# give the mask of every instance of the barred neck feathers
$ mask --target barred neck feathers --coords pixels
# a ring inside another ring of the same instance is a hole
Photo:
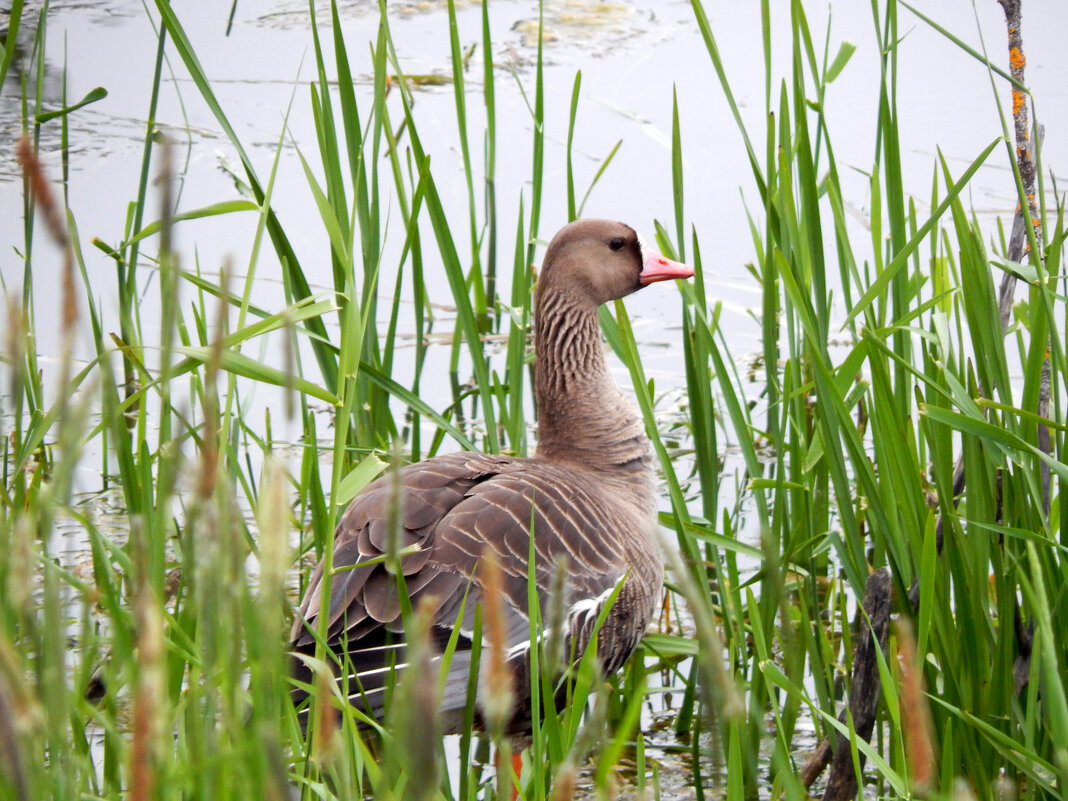
[[[578,462],[590,468],[638,473],[651,472],[651,450],[639,414],[611,377],[605,361],[596,305],[562,287],[550,287],[539,293],[535,330],[536,344],[535,390],[538,412],[538,457],[559,461]]]

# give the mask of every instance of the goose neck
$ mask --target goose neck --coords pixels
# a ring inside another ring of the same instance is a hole
[[[642,422],[636,410],[612,378],[606,363],[596,307],[564,292],[551,292],[540,297],[535,325],[536,364],[535,369],[535,393],[538,411],[538,457],[580,463],[590,468],[620,472],[630,477],[651,473],[651,451]]]

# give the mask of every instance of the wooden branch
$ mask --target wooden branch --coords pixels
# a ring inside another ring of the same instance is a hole
[[[1025,77],[1026,58],[1023,49],[1021,16],[1022,0],[998,0],[1005,13],[1008,37],[1010,74],[1017,83],[1012,89],[1014,131],[1016,143],[1016,156],[1031,218],[1035,229],[1036,238],[1041,239],[1040,228],[1041,222],[1038,216],[1038,209],[1035,192],[1036,179],[1027,102],[1027,94],[1021,87],[1026,86]]]
[[[1039,258],[1043,244],[1041,222],[1036,194],[1036,177],[1034,151],[1035,143],[1031,137],[1026,93],[1019,87],[1026,86],[1025,77],[1026,58],[1022,40],[1022,0],[998,0],[1005,13],[1008,37],[1010,73],[1019,84],[1012,89],[1014,129],[1017,161],[1027,203],[1027,212],[1032,222]],[[1018,601],[1014,601],[1014,622],[1018,652],[1014,670],[1015,686],[1018,694],[1025,687],[1029,673],[1033,634],[1033,623],[1024,624]],[[1008,254],[1009,260],[1022,261],[1030,251],[1030,243],[1026,235],[1026,224],[1021,203],[1017,209]],[[1040,388],[1036,411],[1040,417],[1048,417],[1050,408],[1051,366],[1047,342],[1047,351],[1043,364]],[[1015,278],[1006,273],[999,296],[999,307],[1003,331],[1007,329],[1012,302],[1012,291],[1015,286]],[[1050,510],[1050,491],[1051,475],[1049,466],[1043,462],[1040,467],[1043,513],[1048,520]],[[1048,427],[1040,424],[1036,429],[1037,447],[1047,454],[1052,452],[1052,443]],[[1038,137],[1040,143],[1044,132],[1040,127]]]
[[[881,695],[881,686],[878,669],[877,647],[885,652],[888,637],[891,605],[891,576],[888,568],[882,568],[869,575],[862,605],[866,617],[858,611],[858,623],[857,646],[854,658],[848,717],[844,708],[837,718],[844,723],[851,717],[857,737],[870,743]],[[858,779],[853,770],[853,761],[848,738],[838,735],[835,739],[836,744],[832,750],[831,739],[822,739],[816,751],[801,769],[800,777],[807,789],[833,760],[833,766],[822,801],[847,801],[856,795]],[[863,768],[865,758],[860,755],[860,764]]]

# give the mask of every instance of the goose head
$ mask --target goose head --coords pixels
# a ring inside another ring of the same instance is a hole
[[[629,226],[620,222],[597,219],[583,219],[568,224],[557,233],[546,251],[539,283],[539,296],[551,291],[562,292],[583,305],[595,307],[626,296],[653,282],[693,276],[693,269],[684,264],[670,260],[645,245],[639,235]]]

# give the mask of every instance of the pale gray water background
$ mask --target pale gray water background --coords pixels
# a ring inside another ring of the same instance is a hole
[[[625,219],[651,238],[654,218],[673,226],[669,143],[673,86],[678,94],[685,166],[687,222],[700,234],[709,290],[724,303],[723,330],[738,361],[757,349],[759,292],[745,268],[753,253],[744,203],[760,203],[743,149],[687,1],[610,3],[575,0],[545,3],[546,178],[541,237],[547,240],[566,219],[564,144],[574,71],[582,70],[582,94],[574,145],[579,195],[618,139],[624,143],[587,204],[586,215]],[[93,236],[115,246],[122,238],[127,205],[135,198],[156,42],[155,13],[130,0],[55,2],[50,9],[45,108],[57,108],[65,68],[68,103],[103,85],[109,97],[71,115],[70,205],[107,330],[118,330],[113,263],[89,243]],[[297,0],[239,1],[231,35],[225,35],[230,4],[196,0],[174,4],[219,99],[263,179],[286,127],[273,204],[310,278],[324,291],[331,285],[328,243],[297,157],[297,147],[313,165],[318,161],[307,84],[316,79],[306,4]],[[958,175],[1001,131],[986,68],[901,8],[898,89],[906,190],[925,214],[938,148]],[[828,90],[826,105],[858,255],[869,251],[867,177],[874,154],[879,61],[869,3],[834,3],[830,52],[845,39],[858,47],[849,66]],[[518,85],[533,94],[537,7],[531,0],[503,0],[491,4],[498,115],[497,189],[501,262],[510,262],[514,216],[521,194],[528,206],[532,121]],[[238,197],[221,165],[238,159],[172,50],[156,119],[179,143],[180,211]],[[1055,173],[1068,163],[1068,93],[1064,44],[1068,7],[1054,0],[1027,0],[1023,32],[1038,120],[1046,125],[1044,166]],[[764,92],[759,3],[707,2],[707,10],[754,147],[762,154]],[[660,408],[667,414],[684,383],[678,328],[678,299],[658,286],[628,300],[646,371],[666,397]],[[22,279],[22,197],[12,151],[19,132],[18,73],[14,68],[0,99],[0,276],[7,292],[18,292]],[[455,230],[466,231],[466,195],[456,134],[452,87],[418,89],[415,113]],[[174,234],[182,266],[212,273],[229,260],[238,274],[246,273],[256,218],[253,213],[179,223]],[[449,74],[448,27],[443,2],[390,2],[392,30],[403,68],[410,74]],[[1004,18],[996,1],[922,3],[925,11],[978,50],[980,29],[993,60],[1006,64]],[[998,216],[1008,225],[1016,202],[1006,148],[998,150],[980,172],[965,199],[993,234]],[[47,376],[57,344],[48,316],[58,293],[58,258],[40,235],[35,245],[37,347]],[[369,108],[371,68],[366,44],[376,37],[377,12],[372,2],[342,2],[340,8],[359,96]],[[255,303],[273,310],[284,304],[277,263],[267,247],[256,264]],[[481,165],[481,51],[476,49],[468,75],[472,162]],[[461,47],[481,42],[481,12],[476,4],[458,2]],[[385,310],[399,251],[399,215],[394,208],[381,283]],[[261,420],[269,407],[278,432],[282,402],[278,395],[260,387],[248,400],[248,419]],[[790,57],[788,3],[776,0],[773,38],[784,65]],[[438,409],[450,400],[445,372],[431,369],[424,377],[425,400]],[[53,176],[59,177],[58,120],[42,131],[43,156]],[[815,41],[822,43],[827,23],[827,4],[805,3]],[[86,458],[78,485],[85,491],[100,487],[99,458]],[[152,320],[159,303],[154,278],[147,280],[143,317]],[[449,297],[444,275],[426,265],[432,296]],[[246,354],[274,360],[279,348],[246,346]],[[996,80],[1001,102],[1009,108],[1008,86]],[[435,331],[452,330],[444,310]],[[0,394],[7,389],[5,367],[0,363]],[[319,2],[320,25],[328,21],[328,7]],[[629,385],[627,372],[617,365],[617,379]],[[431,360],[446,363],[445,346]],[[86,336],[79,355],[91,356]],[[509,297],[505,274],[499,295]]]
[[[759,203],[738,133],[715,77],[687,1],[612,3],[571,0],[546,4],[546,178],[541,237],[546,241],[566,219],[564,143],[573,75],[582,70],[582,97],[575,136],[577,182],[580,194],[618,139],[624,144],[591,197],[584,213],[626,220],[650,237],[654,217],[673,230],[669,149],[672,87],[678,92],[685,164],[687,221],[700,235],[710,291],[726,305],[723,328],[736,358],[757,349],[759,292],[745,268],[753,253],[744,203]],[[51,5],[45,107],[55,107],[65,65],[68,103],[103,85],[110,95],[72,115],[70,202],[104,320],[115,321],[114,266],[89,241],[93,236],[115,246],[122,238],[127,205],[135,197],[155,47],[154,16],[135,1],[59,2]],[[175,6],[225,112],[264,179],[286,125],[284,150],[272,202],[314,286],[330,286],[329,246],[296,154],[297,147],[314,166],[317,156],[307,85],[315,76],[306,4],[299,2],[239,2],[231,35],[225,36],[229,5],[200,0]],[[924,214],[938,147],[958,173],[1001,132],[985,68],[902,8],[898,91],[906,188]],[[879,65],[869,5],[841,2],[833,7],[831,54],[844,39],[858,47],[850,64],[828,91],[826,105],[859,254],[866,252],[867,177],[873,157]],[[499,254],[505,264],[511,255],[514,216],[521,194],[528,206],[532,121],[517,81],[532,95],[537,5],[529,0],[491,6],[497,70]],[[179,148],[181,211],[238,196],[220,164],[238,160],[172,50],[157,117],[159,127],[190,148]],[[1061,75],[1065,60],[1059,37],[1068,9],[1052,1],[1029,3],[1024,12],[1029,81],[1038,100],[1038,118],[1048,126],[1044,156],[1047,169],[1065,163],[1066,138],[1058,134],[1068,103]],[[706,8],[756,151],[763,153],[763,83],[759,4],[712,3]],[[456,135],[452,87],[417,90],[416,113],[455,230],[466,228],[466,196]],[[656,287],[628,300],[649,375],[665,391],[682,384],[677,299]],[[403,68],[410,74],[449,74],[448,18],[441,2],[390,3],[392,29]],[[180,223],[174,233],[182,266],[212,272],[228,260],[237,274],[247,272],[254,213]],[[17,74],[3,90],[0,164],[0,271],[9,292],[21,285],[21,189],[11,155],[18,132]],[[965,198],[984,218],[1009,220],[1015,200],[1006,152],[996,152]],[[340,9],[360,96],[370,104],[368,43],[376,36],[377,12],[371,2],[347,2]],[[926,9],[964,40],[980,48],[971,2],[945,2]],[[272,310],[283,304],[279,267],[267,247],[256,265],[255,302]],[[468,74],[472,162],[481,165],[481,53],[476,49]],[[1000,7],[992,0],[977,7],[991,56],[1003,64],[1005,33]],[[38,241],[34,280],[38,298],[57,285],[47,243]],[[480,11],[476,4],[460,2],[458,16],[462,47],[480,42]],[[388,294],[400,245],[396,209],[379,285]],[[788,5],[773,2],[776,50],[789,59]],[[58,176],[58,121],[47,125],[41,140],[54,175]],[[824,40],[826,7],[814,2],[807,7],[815,41]],[[47,306],[38,305],[39,351],[54,353],[45,322]],[[447,398],[447,385],[424,381],[428,401],[439,407]],[[449,296],[443,274],[427,266],[432,295]],[[260,389],[249,410],[254,419],[277,400]],[[149,278],[143,314],[150,321],[159,299]],[[320,25],[328,19],[327,6],[320,4]],[[1003,103],[1008,104],[1007,86],[999,80]],[[499,294],[507,299],[507,274]]]

